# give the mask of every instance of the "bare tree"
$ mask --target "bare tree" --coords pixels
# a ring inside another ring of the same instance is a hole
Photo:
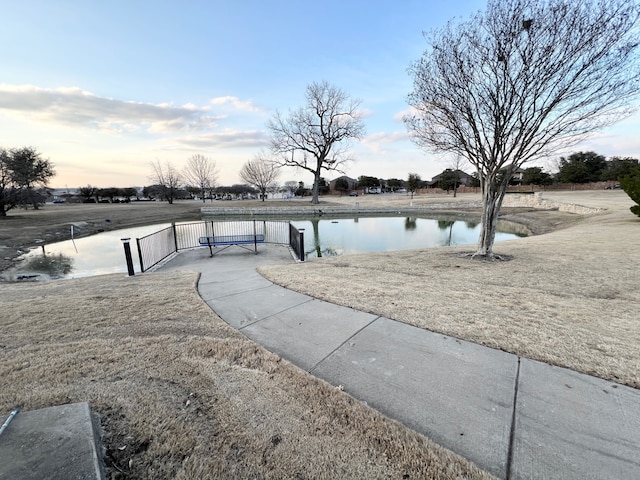
[[[640,71],[638,67],[638,20],[640,7],[632,0],[489,0],[486,11],[479,12],[468,21],[459,23],[450,22],[443,28],[426,35],[430,46],[410,70],[415,86],[407,99],[416,112],[404,118],[416,144],[431,151],[462,155],[476,168],[482,186],[483,204],[482,225],[476,255],[492,257],[497,220],[506,188],[514,172],[525,162],[547,156],[581,140],[587,135],[628,115],[640,88]]]
[[[263,201],[265,200],[267,192],[277,185],[277,179],[279,175],[279,165],[266,157],[262,152],[252,159],[247,161],[243,166],[239,174],[242,179],[249,184],[257,188]]]
[[[290,181],[285,181],[283,186],[283,190],[286,194],[288,198],[290,198],[294,196],[299,184],[297,181],[293,180],[288,180]]]
[[[314,175],[312,203],[318,204],[318,188],[322,170],[342,172],[341,168],[350,158],[346,152],[350,140],[361,138],[364,133],[364,126],[358,109],[360,102],[353,99],[340,89],[325,82],[310,84],[306,90],[306,105],[290,112],[288,116],[284,118],[278,111],[267,124],[271,137],[271,147],[281,166],[291,166],[301,168],[310,172]]]
[[[454,198],[457,197],[457,191],[460,184],[461,178],[462,168],[466,163],[466,159],[460,155],[456,155],[449,161],[449,165],[453,173],[453,193]]]
[[[151,163],[153,171],[149,178],[160,188],[160,192],[159,192],[163,199],[167,200],[169,204],[172,204],[180,187],[182,180],[181,175],[172,163],[167,161],[163,166],[158,159],[157,161]]]
[[[216,166],[216,161],[200,154],[195,154],[188,159],[182,174],[186,183],[190,186],[198,188],[200,191],[203,203],[205,203],[206,191],[210,192],[215,187],[219,171]]]
[[[408,179],[407,182],[407,188],[409,191],[411,195],[411,199],[415,198],[414,197],[415,192],[420,188],[422,181],[420,176],[416,173],[409,173]]]

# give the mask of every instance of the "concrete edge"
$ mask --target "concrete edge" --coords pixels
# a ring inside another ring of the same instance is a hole
[[[88,415],[91,420],[91,428],[94,440],[92,444],[93,458],[93,463],[96,474],[96,478],[103,480],[107,478],[105,461],[106,455],[106,448],[103,443],[104,433],[105,433],[101,423],[100,415],[96,412],[92,412],[87,402],[83,402],[86,406]]]

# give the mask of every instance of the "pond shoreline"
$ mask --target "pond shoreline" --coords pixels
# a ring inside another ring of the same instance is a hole
[[[324,201],[317,205],[299,201],[242,202],[242,207],[213,206],[191,201],[168,203],[146,202],[123,204],[68,204],[52,206],[37,210],[18,210],[0,220],[0,273],[15,267],[17,258],[32,248],[70,239],[70,224],[76,225],[75,234],[76,239],[107,231],[166,222],[186,221],[205,217],[203,210],[211,213],[208,218],[258,219],[258,211],[264,219],[284,219],[296,220],[303,216],[313,216],[314,211],[325,218],[341,218],[359,216],[396,216],[401,215],[439,219],[455,218],[459,220],[477,221],[481,214],[479,196],[463,194],[457,199],[438,196],[418,196],[414,199],[404,198],[396,203],[397,199],[389,197],[372,198],[364,197],[356,201],[343,199],[349,203],[331,203]],[[586,203],[594,195],[604,196],[603,192],[593,192],[589,195],[573,195],[568,191],[557,203],[534,206],[530,203],[538,196],[509,194],[499,218],[527,227],[531,235],[538,235],[574,224],[585,216],[572,213],[589,213],[584,211],[575,212],[561,211],[567,207],[577,208],[579,203]]]
[[[276,216],[280,217],[303,216],[315,216],[346,215],[350,216],[369,215],[414,215],[421,214],[426,215],[431,214],[435,211],[481,209],[481,204],[477,202],[461,202],[459,203],[448,203],[412,206],[359,206],[356,202],[355,206],[341,205],[322,205],[304,206],[300,205],[288,207],[278,206],[273,207],[269,206],[248,208],[244,207],[201,207],[201,213],[204,219],[211,217],[228,217],[235,216],[246,217],[263,216],[267,217]]]

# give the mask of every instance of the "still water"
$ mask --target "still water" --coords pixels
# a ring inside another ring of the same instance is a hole
[[[135,239],[145,236],[170,226],[170,223],[165,223],[111,231],[72,240],[48,244],[43,247],[48,261],[43,268],[35,269],[33,273],[42,273],[54,278],[75,278],[115,273],[127,272],[127,269],[122,238],[131,238],[131,247],[134,267],[137,274],[140,270]],[[23,256],[23,265],[43,256],[43,248],[37,248]],[[65,273],[67,263],[70,263],[71,270]]]
[[[439,220],[410,217],[362,217],[353,219],[292,221],[297,228],[304,228],[305,253],[310,258],[369,252],[417,249],[445,246],[476,244],[481,226],[477,223],[452,220]],[[517,232],[517,226],[500,222],[496,236],[496,242],[516,238],[524,234]]]
[[[311,258],[367,252],[415,249],[451,245],[473,244],[478,240],[479,224],[461,221],[403,217],[361,217],[348,219],[299,220],[291,222],[298,228],[304,228],[306,256]],[[49,244],[43,248],[38,248],[25,255],[20,268],[21,275],[36,274],[47,275],[53,278],[75,278],[114,273],[126,273],[127,269],[122,238],[132,238],[130,243],[136,274],[140,269],[135,239],[158,231],[171,225],[166,223],[100,233],[93,236]],[[524,236],[516,231],[508,234],[510,224],[499,224],[496,242]],[[39,263],[38,267],[31,269],[24,268],[30,262]]]

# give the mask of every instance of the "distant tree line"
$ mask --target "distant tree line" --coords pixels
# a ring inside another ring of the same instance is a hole
[[[82,199],[83,203],[97,203],[101,202],[114,203],[122,202],[127,203],[133,198],[139,199],[138,190],[132,187],[124,188],[113,187],[105,188],[99,188],[88,185],[87,186],[78,188],[80,198]]]
[[[591,151],[587,152],[578,152],[566,157],[561,157],[558,165],[559,169],[556,180],[560,183],[586,183],[604,181],[618,181],[623,177],[630,174],[639,167],[639,163],[638,159],[626,157],[612,157],[607,160],[605,157],[594,152]]]

